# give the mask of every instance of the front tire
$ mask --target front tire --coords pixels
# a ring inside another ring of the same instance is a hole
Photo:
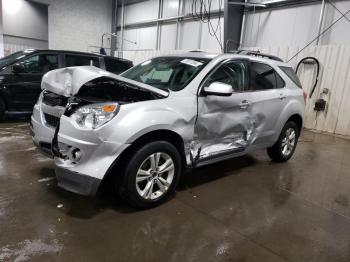
[[[283,128],[278,140],[273,146],[267,149],[267,152],[269,156],[273,161],[278,162],[285,162],[289,160],[293,155],[296,148],[299,136],[299,129],[296,123],[292,121],[288,121]]]
[[[182,162],[180,154],[175,146],[165,141],[156,141],[145,145],[135,152],[130,159],[126,166],[119,190],[121,192],[121,196],[127,200],[131,205],[137,208],[151,208],[159,205],[168,199],[174,193],[180,177],[182,169]]]

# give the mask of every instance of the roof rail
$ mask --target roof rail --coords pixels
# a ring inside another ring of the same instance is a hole
[[[239,54],[251,56],[261,57],[265,58],[269,58],[269,59],[281,62],[285,62],[282,59],[276,56],[275,56],[268,54],[261,53],[258,51],[241,50],[237,51],[237,54]]]

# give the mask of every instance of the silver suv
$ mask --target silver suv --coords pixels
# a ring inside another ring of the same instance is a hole
[[[118,76],[94,67],[76,67],[54,70],[45,75],[42,82],[43,92],[35,106],[32,118],[33,142],[48,152],[52,152],[55,160],[55,169],[59,186],[70,191],[86,195],[95,195],[102,181],[108,177],[113,178],[116,191],[133,205],[142,208],[152,207],[165,201],[174,191],[181,175],[186,168],[193,168],[243,155],[257,149],[266,148],[269,156],[275,161],[284,162],[292,157],[302,128],[305,99],[300,83],[292,68],[278,58],[255,53],[248,53],[215,55],[199,52],[191,52],[186,54],[154,58],[138,65]]]

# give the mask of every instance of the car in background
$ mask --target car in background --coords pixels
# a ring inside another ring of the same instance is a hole
[[[246,154],[258,149],[266,149],[271,159],[278,162],[288,161],[294,153],[302,127],[305,98],[299,79],[291,67],[278,58],[253,52],[234,54],[213,55],[200,52],[187,53],[154,58],[133,67],[120,75],[116,75],[90,66],[54,70],[45,75],[42,82],[44,93],[34,108],[32,118],[33,142],[42,147],[42,140],[46,142],[54,155],[55,163],[55,170],[59,186],[73,192],[86,195],[95,195],[102,181],[108,178],[114,179],[115,190],[135,207],[148,208],[158,205],[166,200],[174,191],[184,168],[195,168]],[[53,110],[52,104],[60,104],[62,110],[59,117],[50,115],[49,110]]]
[[[31,49],[17,52],[0,59],[0,120],[3,119],[6,113],[22,112],[32,112],[33,107],[41,92],[41,82],[43,75],[49,71],[60,68],[75,66],[81,66],[92,65],[110,72],[118,74],[132,67],[132,62],[124,59],[89,53],[53,50],[35,50]]]

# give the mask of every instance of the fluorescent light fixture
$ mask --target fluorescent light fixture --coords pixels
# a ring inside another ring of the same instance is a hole
[[[264,1],[261,3],[266,5],[267,4],[274,4],[286,2],[289,0],[269,0],[268,1]]]
[[[17,13],[21,7],[22,5],[22,1],[24,0],[3,0],[3,5],[4,11],[8,13],[9,14],[13,15]]]

